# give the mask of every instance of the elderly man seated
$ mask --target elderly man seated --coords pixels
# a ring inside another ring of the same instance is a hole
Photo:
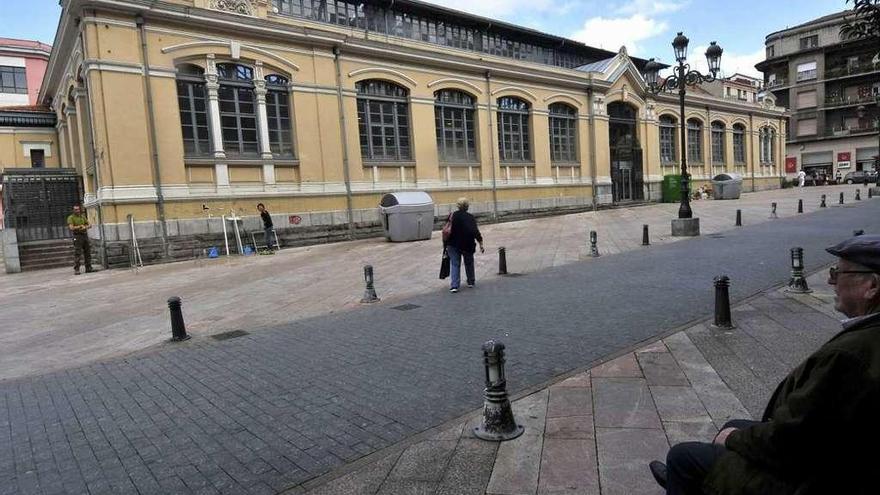
[[[840,259],[830,270],[829,281],[836,291],[835,308],[846,316],[842,330],[796,368],[779,384],[769,401],[761,421],[737,420],[726,423],[712,443],[690,442],[674,445],[667,454],[666,464],[655,460],[648,465],[656,480],[670,494],[799,494],[845,494],[880,493],[876,469],[879,456],[874,450],[880,443],[880,235],[865,235],[852,238],[826,250]]]

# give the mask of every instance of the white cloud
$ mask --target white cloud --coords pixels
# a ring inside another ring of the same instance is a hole
[[[640,50],[639,42],[663,33],[667,30],[668,26],[666,22],[651,18],[641,14],[634,14],[628,17],[613,18],[595,17],[586,20],[582,28],[571,35],[572,38],[588,45],[614,51],[618,50],[622,45],[626,46],[628,53],[635,56]]]
[[[730,76],[736,73],[762,78],[762,74],[753,67],[765,58],[765,50],[760,48],[753,53],[741,54],[735,53],[725,50],[721,58],[721,75],[726,76]],[[709,71],[705,55],[708,44],[694,47],[688,47],[688,59],[693,69],[696,69],[705,74]]]
[[[667,1],[645,0],[632,0],[624,3],[616,10],[616,14],[625,15],[640,14],[649,16],[674,12],[682,9],[690,2],[686,1]]]

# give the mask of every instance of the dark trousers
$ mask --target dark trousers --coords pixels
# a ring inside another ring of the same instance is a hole
[[[726,450],[723,446],[712,443],[696,442],[685,442],[673,446],[667,455],[667,495],[701,495],[703,482],[714,464]],[[730,420],[721,429],[730,427],[743,428],[758,423],[757,421],[747,420]]]
[[[452,246],[447,246],[447,253],[450,259],[450,270],[451,280],[450,287],[458,289],[460,285],[460,270],[462,257],[464,261],[467,285],[474,285],[475,281],[474,258],[474,252],[469,252],[461,251]]]
[[[89,239],[87,234],[75,234],[73,239],[74,249],[74,267],[75,271],[79,271],[81,261],[84,257],[85,266],[87,270],[92,270],[91,259],[90,244]]]
[[[267,248],[272,249],[274,245],[274,227],[270,226],[268,227],[264,227],[264,233],[266,241]]]

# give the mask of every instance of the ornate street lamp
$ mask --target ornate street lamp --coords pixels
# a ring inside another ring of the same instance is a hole
[[[681,172],[681,201],[677,220],[673,220],[672,235],[699,235],[699,219],[693,218],[693,213],[690,206],[689,189],[689,175],[687,171],[687,152],[685,134],[686,130],[685,109],[685,98],[687,86],[695,86],[702,83],[715,81],[720,68],[720,61],[723,50],[715,41],[711,42],[705,54],[710,74],[704,75],[696,70],[692,70],[686,61],[689,39],[680,32],[672,41],[677,66],[672,66],[673,74],[659,82],[659,71],[663,66],[651,58],[644,67],[644,78],[650,91],[654,94],[677,89],[679,94],[680,112]]]

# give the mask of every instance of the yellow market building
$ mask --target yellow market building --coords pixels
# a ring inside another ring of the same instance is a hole
[[[662,176],[677,173],[680,153],[687,151],[695,188],[722,171],[742,174],[746,191],[780,187],[785,135],[784,108],[690,91],[685,116],[679,115],[677,93],[650,94],[639,71],[645,60],[589,47],[571,40],[411,0],[66,0],[39,99],[56,113],[60,166],[74,168],[83,176],[84,201],[93,226],[90,235],[111,264],[127,263],[131,216],[145,261],[165,256],[185,257],[222,242],[222,215],[243,216],[245,229],[260,231],[256,203],[265,203],[285,244],[293,244],[375,234],[381,226],[377,206],[383,193],[402,190],[424,190],[434,198],[436,218],[443,218],[460,195],[469,197],[475,213],[493,218],[660,200]],[[678,134],[684,127],[689,143],[681,151]]]

